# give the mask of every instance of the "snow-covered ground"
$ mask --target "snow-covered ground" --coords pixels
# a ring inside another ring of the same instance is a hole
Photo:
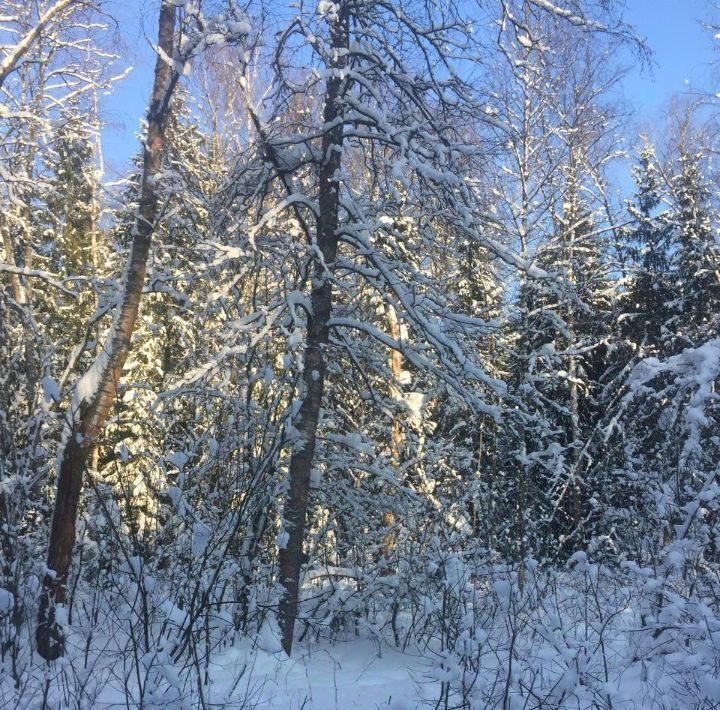
[[[359,640],[307,649],[299,648],[290,660],[281,653],[274,654],[259,650],[248,657],[246,652],[234,650],[222,655],[212,666],[210,673],[218,678],[235,678],[242,665],[250,661],[251,666],[249,676],[241,681],[249,701],[261,708],[276,710],[293,710],[302,708],[324,710],[352,708],[364,709],[389,708],[396,710],[408,710],[422,705],[422,684],[429,671],[427,659],[387,648],[381,649],[372,642]],[[226,682],[223,689],[218,682],[216,702],[221,702],[231,689]]]
[[[66,656],[48,665],[32,652],[31,624],[24,626],[17,644],[17,659],[8,650],[0,659],[0,707],[99,710],[125,708],[193,710],[197,708],[312,710],[444,708],[522,710],[558,708],[580,710],[717,710],[720,706],[720,621],[712,606],[712,590],[669,568],[660,572],[625,562],[620,569],[591,563],[583,552],[574,554],[567,568],[538,571],[529,566],[521,589],[515,571],[505,568],[490,569],[485,577],[468,576],[466,568],[445,561],[445,575],[430,578],[391,613],[362,605],[340,585],[326,601],[323,613],[303,619],[290,659],[282,652],[273,612],[258,616],[259,629],[237,630],[231,617],[215,606],[193,624],[155,588],[147,603],[158,597],[144,618],[141,607],[104,597],[98,615],[86,616],[80,604],[73,620],[63,616],[68,642]]]

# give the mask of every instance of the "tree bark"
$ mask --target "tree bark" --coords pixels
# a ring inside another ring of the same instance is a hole
[[[393,572],[392,561],[396,551],[398,532],[396,516],[393,511],[386,511],[382,513],[381,520],[382,527],[386,529],[381,542],[380,550],[381,576],[390,576]],[[397,477],[402,463],[402,452],[404,437],[400,411],[396,410],[393,414],[391,426],[391,463]],[[393,380],[391,385],[399,405],[403,395],[402,377],[403,369],[403,354],[397,350],[391,350],[390,357],[390,369]],[[393,305],[388,304],[388,323],[390,336],[396,341],[400,342],[402,336],[400,323]]]
[[[29,284],[23,283],[20,274],[10,273],[11,292],[14,300],[20,311],[23,333],[23,346],[24,350],[27,399],[26,403],[28,415],[32,416],[35,408],[35,397],[39,380],[36,346],[36,340],[32,316],[29,288]],[[4,230],[3,239],[6,263],[12,266],[16,266],[14,241],[6,226]],[[26,258],[25,267],[31,269],[30,254],[27,250],[25,254]]]
[[[325,352],[329,337],[329,321],[332,310],[332,287],[331,278],[337,254],[339,214],[339,177],[343,140],[343,130],[341,101],[346,84],[342,71],[346,63],[346,52],[340,51],[348,48],[349,20],[347,8],[343,3],[331,30],[331,50],[330,75],[327,80],[323,117],[326,130],[322,139],[322,161],[319,172],[319,212],[316,241],[322,260],[316,257],[311,299],[311,313],[308,317],[308,328],[304,353],[303,381],[304,393],[296,425],[298,436],[291,457],[289,471],[290,485],[283,511],[284,526],[288,536],[285,545],[279,548],[279,564],[280,582],[284,589],[279,605],[279,623],[281,628],[283,648],[289,656],[292,648],[294,627],[298,612],[299,590],[311,473],[316,441],[316,434],[323,397],[326,371]]]
[[[166,60],[174,56],[175,5],[168,0],[164,0],[159,13],[158,54],[155,67],[153,88],[148,113],[148,124],[138,211],[135,218],[131,251],[126,269],[123,297],[103,350],[83,380],[93,393],[86,399],[80,398],[76,410],[70,412],[72,421],[62,453],[47,558],[47,570],[41,595],[36,639],[38,652],[47,660],[53,660],[64,654],[64,637],[62,629],[56,620],[55,607],[65,601],[67,581],[75,539],[78,506],[87,459],[91,456],[115,398],[119,379],[129,351],[145,278],[152,234],[158,214],[158,198],[155,178],[161,170],[165,152],[164,129],[172,93],[178,78],[177,72]],[[91,382],[97,377],[96,386]]]

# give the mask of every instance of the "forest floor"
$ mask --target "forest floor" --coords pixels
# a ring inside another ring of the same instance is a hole
[[[620,570],[588,563],[584,555],[575,555],[571,567],[528,576],[522,592],[503,571],[488,579],[470,597],[450,588],[442,599],[426,584],[423,604],[394,616],[393,635],[388,632],[386,611],[348,616],[357,624],[318,624],[299,627],[291,658],[283,653],[273,615],[266,615],[258,632],[237,631],[232,617],[223,612],[200,619],[183,652],[176,652],[187,617],[162,598],[150,614],[157,622],[144,625],[136,607],[125,607],[119,600],[98,605],[105,613],[87,616],[81,603],[72,622],[66,619],[67,644],[65,657],[48,664],[31,651],[33,643],[26,626],[17,639],[17,661],[8,652],[0,656],[0,707],[57,710],[117,710],[124,708],[187,710],[221,709],[313,710],[446,708],[522,710],[644,710],[720,710],[720,621],[705,600],[683,589],[683,575],[653,576],[652,570],[627,564]]]
[[[357,640],[317,646],[311,649],[298,647],[289,660],[282,652],[272,653],[260,650],[253,653],[250,669],[233,690],[238,671],[248,660],[247,652],[235,650],[226,653],[214,663],[218,679],[225,677],[229,681],[216,684],[217,700],[222,702],[220,695],[246,695],[248,705],[275,710],[329,710],[390,708],[394,710],[410,710],[424,705],[421,695],[430,668],[427,659],[388,648],[381,648],[371,641]]]

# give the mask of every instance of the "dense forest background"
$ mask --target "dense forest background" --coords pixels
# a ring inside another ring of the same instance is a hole
[[[720,708],[720,218],[717,101],[713,88],[677,97],[652,131],[639,136],[617,88],[630,62],[648,63],[650,53],[613,0],[345,0],[313,2],[189,0],[154,3],[156,62],[137,157],[122,181],[104,175],[100,99],[124,79],[118,27],[101,0],[1,0],[0,22],[0,699],[14,707],[274,707],[260,678],[262,653],[280,665],[302,653],[311,678],[317,650],[372,641],[376,650],[426,662],[401,708]],[[342,707],[336,698],[279,699],[276,707]]]

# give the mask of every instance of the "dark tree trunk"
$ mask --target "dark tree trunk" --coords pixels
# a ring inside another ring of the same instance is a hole
[[[311,299],[311,313],[308,317],[308,329],[304,357],[303,383],[304,393],[296,424],[298,435],[291,458],[289,471],[290,485],[283,511],[284,526],[288,536],[287,542],[279,551],[279,565],[280,581],[284,590],[279,606],[279,619],[284,650],[289,656],[292,648],[294,627],[298,612],[300,573],[302,565],[311,471],[313,462],[318,421],[323,398],[326,369],[325,352],[329,337],[329,321],[332,310],[332,290],[331,277],[337,254],[339,214],[339,183],[338,175],[341,165],[343,130],[341,101],[347,82],[339,74],[346,64],[346,53],[335,51],[348,48],[349,21],[347,7],[343,4],[332,29],[332,53],[331,70],[335,70],[327,80],[323,119],[327,129],[322,140],[322,161],[319,172],[319,216],[317,224],[317,246],[325,263],[316,260]]]
[[[115,398],[119,379],[129,351],[144,283],[151,239],[158,211],[155,177],[162,168],[165,147],[164,128],[171,96],[178,77],[177,73],[161,56],[174,57],[174,43],[175,5],[168,0],[164,0],[160,9],[158,43],[161,51],[156,60],[153,89],[148,114],[148,126],[138,211],[133,230],[133,241],[125,278],[123,297],[112,329],[102,352],[93,367],[97,369],[98,385],[89,400],[80,402],[79,411],[71,411],[72,425],[61,457],[55,506],[52,520],[47,561],[48,570],[43,583],[36,636],[38,653],[47,660],[54,660],[64,653],[64,637],[55,617],[55,605],[65,602],[67,581],[75,539],[78,506],[87,459],[91,456]]]

